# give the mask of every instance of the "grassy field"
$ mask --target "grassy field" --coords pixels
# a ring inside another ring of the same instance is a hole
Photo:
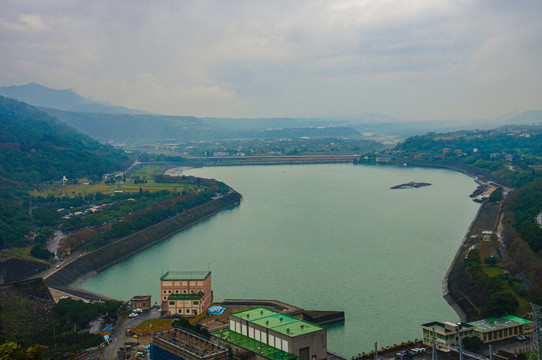
[[[504,274],[504,271],[500,268],[495,266],[491,267],[491,266],[484,265],[483,267],[483,271],[489,276],[491,277],[495,277],[499,275]]]
[[[171,164],[142,164],[134,166],[127,174],[130,177],[139,176],[140,178],[151,179],[156,175],[160,175],[164,173],[167,169],[179,167]]]
[[[31,196],[39,196],[46,197],[52,194],[57,197],[62,196],[74,197],[79,195],[83,196],[99,192],[106,194],[110,194],[115,192],[119,192],[137,193],[141,187],[143,191],[148,191],[152,192],[164,190],[178,192],[192,188],[195,186],[180,184],[169,184],[150,182],[143,184],[134,184],[133,181],[127,181],[124,183],[107,184],[104,182],[86,185],[82,184],[68,185],[54,184],[30,191]]]
[[[164,325],[170,325],[175,320],[173,319],[151,319],[141,322],[137,327],[136,325],[136,329],[145,329],[158,327]]]

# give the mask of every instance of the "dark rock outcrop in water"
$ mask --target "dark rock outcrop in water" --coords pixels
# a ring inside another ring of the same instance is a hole
[[[411,189],[418,188],[431,185],[430,183],[420,182],[416,182],[412,181],[412,182],[402,184],[391,187],[390,189]]]

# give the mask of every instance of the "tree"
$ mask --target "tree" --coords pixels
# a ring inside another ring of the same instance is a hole
[[[20,345],[14,342],[10,341],[0,345],[0,360],[23,360],[27,359],[26,352]]]
[[[502,188],[498,187],[491,193],[491,194],[488,199],[488,201],[492,203],[496,203],[502,200],[503,196],[503,192]]]
[[[497,263],[497,257],[495,256],[489,256],[483,261],[487,264],[491,266],[495,266]]]
[[[496,316],[494,317],[502,316],[508,314],[514,313],[519,305],[517,300],[509,291],[503,290],[494,293],[491,297],[490,303],[484,308],[483,313],[484,316]]]

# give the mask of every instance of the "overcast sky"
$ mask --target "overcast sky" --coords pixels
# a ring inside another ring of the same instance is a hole
[[[302,1],[250,0],[244,1],[128,0],[124,1],[4,0],[0,2],[0,86],[17,85],[34,82],[57,89],[73,88],[81,95],[133,108],[166,114],[227,117],[317,117],[335,114],[383,113],[405,120],[461,119],[492,117],[520,110],[542,109],[542,1],[380,0]]]

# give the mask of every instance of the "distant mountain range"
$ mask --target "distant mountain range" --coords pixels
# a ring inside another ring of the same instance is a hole
[[[39,107],[44,107],[77,112],[99,113],[122,114],[150,114],[150,113],[118,106],[114,106],[101,102],[90,100],[81,96],[71,89],[67,89],[57,90],[48,88],[33,82],[19,86],[0,87],[0,95],[11,98]]]
[[[0,95],[13,98],[38,107],[76,129],[100,141],[118,144],[150,144],[174,142],[231,139],[257,139],[315,137],[360,137],[374,135],[404,138],[433,131],[439,132],[454,131],[462,129],[489,129],[508,124],[529,124],[542,122],[542,110],[529,111],[513,116],[505,116],[495,119],[479,119],[468,121],[403,121],[387,115],[375,113],[367,113],[344,116],[336,115],[318,118],[254,118],[250,119],[228,118],[200,118],[189,116],[164,116],[98,102],[84,98],[71,89],[59,90],[51,89],[34,83],[18,86],[0,87]]]

